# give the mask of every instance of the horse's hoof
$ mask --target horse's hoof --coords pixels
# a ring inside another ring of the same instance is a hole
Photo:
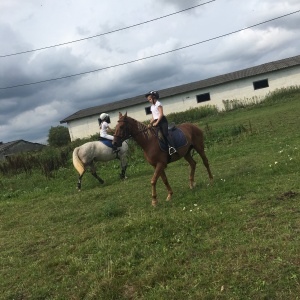
[[[158,202],[157,200],[152,200],[152,206],[155,207],[157,206]]]
[[[166,201],[171,201],[172,195],[168,195],[166,199]]]
[[[192,189],[196,187],[196,182],[192,182],[191,184],[190,182],[190,189]]]

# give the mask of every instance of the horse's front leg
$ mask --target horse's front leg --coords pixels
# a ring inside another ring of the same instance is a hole
[[[126,172],[127,166],[123,166],[125,167],[122,167],[121,172],[119,175],[120,175],[120,179],[126,179],[127,177],[126,176]]]
[[[161,173],[161,177],[163,181],[163,182],[166,187],[168,191],[168,195],[166,199],[168,201],[170,201],[172,197],[173,193],[171,186],[170,186],[166,175],[164,170],[163,169]]]
[[[121,158],[121,170],[120,177],[121,179],[125,179],[128,177],[126,177],[127,161],[126,157],[122,155]]]
[[[158,203],[156,189],[156,184],[158,179],[161,175],[161,173],[165,167],[161,164],[158,163],[155,168],[155,170],[153,176],[151,180],[152,192],[152,206],[156,207]]]

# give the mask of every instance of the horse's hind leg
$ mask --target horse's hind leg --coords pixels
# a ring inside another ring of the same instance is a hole
[[[78,191],[81,191],[82,178],[84,173],[80,175],[79,176],[77,183],[77,187]]]
[[[92,165],[90,165],[91,172],[94,177],[98,180],[100,184],[104,184],[104,180],[97,175],[96,170],[96,168],[93,163]]]
[[[199,145],[201,146],[194,145],[195,150],[198,152],[202,159],[203,163],[206,168],[211,182],[213,181],[213,176],[211,172],[208,160],[205,153],[204,146],[203,142]]]
[[[184,157],[187,162],[189,163],[190,167],[189,181],[189,185],[190,189],[192,189],[194,188],[196,184],[194,180],[195,173],[196,167],[196,161],[192,158],[191,153],[191,151],[189,151]]]

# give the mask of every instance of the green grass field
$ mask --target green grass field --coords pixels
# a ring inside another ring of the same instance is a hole
[[[153,169],[143,158],[141,149],[137,149],[128,169],[128,180],[119,181],[119,161],[98,165],[98,170],[105,182],[102,186],[89,174],[84,175],[81,193],[76,190],[77,174],[70,159],[68,167],[59,169],[53,179],[47,179],[37,170],[30,175],[23,173],[13,176],[0,176],[0,279],[0,299],[169,299],[300,299],[300,92],[282,95],[279,100],[200,119],[197,124],[204,128],[209,128],[207,135],[207,155],[215,178],[213,185],[209,185],[209,178],[199,156],[194,156],[197,161],[196,179],[197,187],[191,191],[188,186],[188,164],[183,160],[169,165],[166,172],[174,192],[172,202],[165,202],[167,192],[160,179],[157,187],[159,204],[156,209],[151,206],[151,180]]]

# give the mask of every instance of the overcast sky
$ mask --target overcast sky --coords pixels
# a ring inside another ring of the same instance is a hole
[[[254,27],[251,26],[300,10],[300,0],[279,1],[269,0],[204,0],[200,1],[188,0],[80,0],[0,0],[0,141],[7,142],[22,139],[32,142],[47,143],[49,129],[60,125],[59,121],[79,110],[140,95],[150,90],[158,90],[191,82],[300,54],[300,12]],[[11,88],[9,87],[63,77],[80,73],[86,74],[63,79]],[[184,49],[163,55],[158,54],[185,47]],[[194,6],[198,7],[174,15],[174,13]],[[30,50],[51,47],[37,52]],[[76,40],[83,40],[78,42],[68,43]],[[59,44],[63,46],[50,47]],[[12,55],[21,52],[27,53]]]

